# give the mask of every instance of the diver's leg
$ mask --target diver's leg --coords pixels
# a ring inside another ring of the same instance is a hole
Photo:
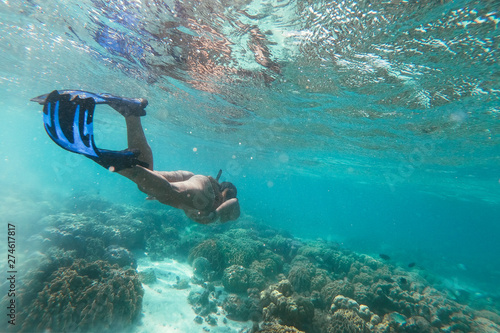
[[[140,117],[134,116],[125,117],[127,129],[127,133],[128,149],[137,149],[141,152],[137,159],[150,165],[147,169],[153,170],[153,158],[152,151],[148,143],[142,126]]]

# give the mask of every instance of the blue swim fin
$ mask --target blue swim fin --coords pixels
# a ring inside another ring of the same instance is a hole
[[[56,90],[49,94],[38,97],[32,100],[44,105],[43,112],[43,120],[46,131],[51,139],[61,147],[69,151],[83,155],[93,160],[107,169],[113,167],[113,171],[117,171],[137,165],[148,167],[147,163],[145,163],[137,159],[140,152],[136,150],[132,150],[114,151],[97,148],[94,141],[93,126],[93,118],[96,101],[94,96],[83,95],[61,94]]]

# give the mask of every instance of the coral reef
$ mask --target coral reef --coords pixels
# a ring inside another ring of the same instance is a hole
[[[209,315],[209,314],[217,311],[217,305],[214,294],[208,289],[205,289],[201,292],[193,291],[189,292],[188,301],[193,307],[194,312],[198,315],[203,317]]]
[[[233,265],[225,269],[224,274],[223,272],[222,282],[227,291],[237,293],[245,292],[249,288],[254,288],[260,290],[264,288],[265,284],[264,278],[261,274],[254,270],[245,268],[245,267],[237,265]]]
[[[321,290],[321,297],[326,308],[330,307],[335,297],[339,295],[343,295],[347,297],[353,297],[355,288],[349,281],[343,280],[337,280],[329,283],[324,286]]]
[[[250,319],[254,320],[258,320],[259,317],[262,310],[260,307],[258,300],[252,297],[246,297],[233,294],[229,294],[226,298],[223,303],[222,307],[226,312],[228,318],[234,320],[242,321],[246,321]]]
[[[272,324],[264,323],[263,328],[258,331],[260,333],[305,333],[302,331],[300,331],[293,327],[286,326],[273,323]]]
[[[335,312],[332,317],[330,324],[326,329],[326,333],[369,333],[370,331],[366,326],[365,322],[352,310],[341,309]]]
[[[144,247],[146,227],[142,221],[124,216],[117,215],[112,211],[101,212],[98,219],[91,217],[86,214],[71,214],[63,213],[47,216],[38,223],[48,228],[42,233],[45,245],[53,245],[68,250],[76,250],[81,258],[87,256],[88,246],[87,239],[93,238],[102,241],[105,247],[112,245],[116,245],[131,249]]]
[[[174,257],[178,255],[178,250],[180,243],[180,236],[178,230],[172,227],[157,227],[154,233],[146,239],[145,243],[145,247],[148,254],[151,259],[157,261],[162,260],[166,257]]]
[[[311,285],[312,274],[308,268],[304,265],[297,265],[292,267],[288,275],[288,279],[291,283],[294,288],[297,292],[307,291],[310,289]]]
[[[137,263],[133,255],[130,251],[125,248],[114,245],[110,245],[112,246],[107,247],[104,254],[103,258],[111,264],[111,265],[116,264],[121,267],[127,267],[137,268]]]
[[[311,323],[314,316],[314,306],[311,301],[307,298],[299,296],[295,297],[291,296],[287,296],[280,291],[280,287],[286,286],[288,284],[286,283],[272,285],[265,290],[261,292],[261,302],[263,306],[263,317],[265,321],[272,322],[279,322],[288,325],[294,326],[300,329],[307,326]]]
[[[108,331],[124,328],[137,318],[141,310],[143,291],[136,272],[132,269],[124,270],[116,265],[112,266],[104,261],[87,262],[83,260],[76,260],[71,266],[60,268],[51,274],[43,288],[31,304],[25,308],[22,314],[23,331],[41,331],[45,330],[60,331],[82,332],[92,330]]]
[[[197,257],[197,258],[193,260],[192,265],[193,271],[195,278],[199,279],[202,281],[211,281],[215,273],[212,269],[212,266],[210,262],[204,257]]]
[[[460,303],[445,293],[434,288],[416,271],[409,272],[369,255],[354,253],[341,248],[338,244],[320,240],[311,241],[299,240],[288,234],[246,219],[231,223],[213,226],[191,225],[187,228],[187,221],[169,210],[141,209],[109,204],[91,197],[75,200],[71,207],[73,214],[63,213],[48,216],[39,222],[47,229],[33,239],[41,244],[45,258],[30,274],[21,293],[25,310],[25,330],[83,331],[89,329],[102,331],[127,325],[140,313],[142,293],[140,282],[154,286],[156,277],[153,269],[135,273],[136,263],[131,251],[138,250],[147,254],[151,260],[162,260],[167,257],[188,261],[193,267],[193,279],[178,279],[173,288],[183,289],[194,283],[188,299],[193,308],[195,322],[212,326],[222,325],[215,315],[225,313],[224,324],[228,320],[255,321],[254,331],[258,331],[257,322],[264,321],[259,332],[297,332],[318,333],[341,332],[481,332],[499,331],[500,318],[494,305],[483,302],[483,310],[479,311]]]
[[[216,239],[209,239],[200,243],[191,250],[188,257],[189,262],[191,263],[197,258],[201,257],[205,258],[209,262],[211,266],[211,270],[215,272],[216,276],[219,276],[223,271],[225,267],[224,264],[224,259],[222,249],[219,243]]]

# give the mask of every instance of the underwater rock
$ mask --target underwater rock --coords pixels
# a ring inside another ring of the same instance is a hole
[[[213,326],[217,326],[217,321],[218,323],[217,317],[212,315],[208,315],[205,319],[205,320],[209,325]]]
[[[189,288],[190,287],[189,282],[190,281],[186,278],[181,278],[178,276],[176,276],[176,282],[177,283],[173,284],[173,288],[180,290]]]
[[[112,265],[116,264],[121,267],[126,267],[128,266],[133,268],[137,268],[137,263],[132,253],[128,250],[122,247],[114,245],[110,245],[112,246],[107,247],[104,255],[104,259]]]
[[[205,289],[201,292],[195,291],[190,292],[187,299],[189,304],[191,304],[193,309],[196,314],[203,317],[209,314],[217,311],[217,304],[213,294],[209,290]]]
[[[147,269],[138,273],[141,282],[148,285],[155,283],[157,280],[156,275],[154,269],[150,268],[148,269]]]
[[[46,285],[33,302],[24,308],[22,315],[23,330],[30,331],[43,331],[47,330],[76,332],[93,330],[106,331],[123,329],[134,321],[141,312],[143,290],[137,274],[133,269],[125,270],[120,268],[116,265],[112,266],[106,261],[87,262],[83,260],[76,260],[71,266],[60,268],[51,274]]]

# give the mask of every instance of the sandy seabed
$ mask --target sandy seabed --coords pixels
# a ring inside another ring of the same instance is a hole
[[[139,273],[148,270],[154,270],[157,279],[153,284],[149,285],[143,284],[144,292],[142,307],[142,317],[138,324],[132,328],[131,333],[139,333],[204,332],[225,333],[245,331],[252,328],[252,322],[238,322],[225,318],[223,310],[219,307],[217,313],[212,314],[217,320],[218,326],[212,326],[207,323],[198,324],[194,320],[196,315],[188,301],[188,296],[191,291],[200,291],[204,290],[201,286],[188,282],[187,288],[178,290],[175,286],[179,280],[190,280],[193,274],[192,267],[186,263],[182,263],[172,259],[168,259],[158,262],[153,262],[147,257],[138,259],[138,266],[137,270]]]

